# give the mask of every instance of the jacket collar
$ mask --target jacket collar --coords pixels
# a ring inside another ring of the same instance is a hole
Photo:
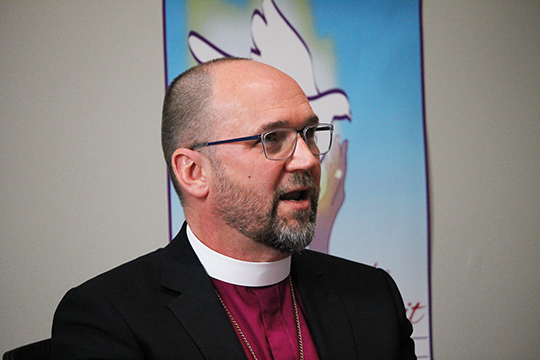
[[[166,248],[161,267],[161,282],[162,286],[179,294],[168,306],[172,312],[194,341],[206,359],[222,360],[237,359],[245,359],[245,354],[230,322],[222,306],[217,297],[212,283],[191,247],[187,238],[184,225],[179,233]]]

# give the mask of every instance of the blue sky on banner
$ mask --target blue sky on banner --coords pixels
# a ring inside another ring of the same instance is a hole
[[[262,60],[283,70],[300,82],[310,98],[326,94],[325,102],[339,100],[340,105],[332,114],[344,114],[342,94],[346,99],[351,120],[345,117],[334,122],[340,139],[335,147],[345,146],[345,163],[342,168],[341,152],[335,154],[341,159],[325,158],[323,162],[324,172],[324,193],[342,190],[332,186],[337,174],[344,181],[345,197],[328,222],[334,225],[325,231],[326,243],[317,242],[318,248],[343,257],[385,268],[398,282],[414,324],[419,356],[426,358],[429,353],[429,292],[426,169],[421,69],[420,1],[363,1],[329,0],[325,1],[263,0],[205,0],[201,1],[165,0],[165,11],[167,71],[168,82],[184,70],[200,61],[226,54],[247,57],[257,57],[252,48],[260,50]],[[279,53],[288,51],[301,43],[309,50],[314,86],[306,79],[298,79],[290,65],[263,57],[269,52]],[[273,26],[272,14],[286,21],[275,26],[290,25],[295,31],[289,33],[288,47],[270,49],[262,43],[267,35],[262,33]],[[176,195],[171,191],[171,233],[176,234],[183,221],[183,214]],[[303,41],[294,44],[297,35]],[[320,106],[312,101],[313,108]]]

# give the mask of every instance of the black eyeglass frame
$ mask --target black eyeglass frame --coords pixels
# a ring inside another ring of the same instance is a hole
[[[291,157],[295,151],[297,144],[297,134],[300,134],[304,141],[307,143],[306,135],[308,130],[312,128],[319,129],[317,128],[330,130],[330,141],[327,149],[325,152],[313,153],[313,155],[324,155],[330,151],[333,137],[334,126],[332,124],[320,123],[315,124],[309,125],[300,130],[289,128],[281,128],[268,130],[256,135],[229,139],[211,142],[198,143],[189,148],[191,150],[195,150],[199,148],[216,145],[240,142],[244,141],[259,140],[262,144],[265,156],[268,160],[275,161],[280,161],[285,160]],[[296,131],[296,133],[294,145],[290,155],[286,158],[274,159],[270,159],[267,154],[265,144],[264,137],[268,134],[280,130],[291,130]]]

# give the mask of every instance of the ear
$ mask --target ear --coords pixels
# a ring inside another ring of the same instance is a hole
[[[205,174],[210,166],[210,162],[198,152],[184,148],[179,148],[172,154],[172,168],[176,178],[184,192],[194,197],[201,198],[207,196],[209,191],[208,183]]]

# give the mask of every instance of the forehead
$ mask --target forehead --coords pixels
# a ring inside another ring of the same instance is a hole
[[[222,135],[238,135],[253,134],[274,128],[284,127],[300,128],[317,121],[307,98],[297,83],[289,76],[269,66],[251,61],[242,61],[221,67],[216,72],[213,98],[215,106],[219,112]]]

